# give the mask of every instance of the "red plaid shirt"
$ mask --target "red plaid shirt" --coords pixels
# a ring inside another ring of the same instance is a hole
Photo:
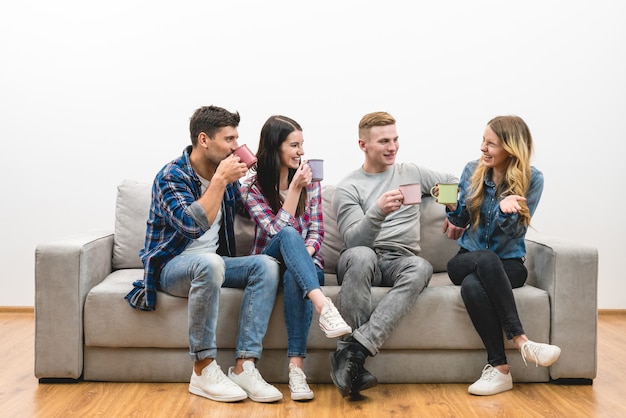
[[[247,209],[256,224],[254,244],[250,254],[260,254],[266,248],[273,236],[286,226],[292,226],[300,233],[306,246],[314,247],[315,251],[313,258],[314,263],[322,270],[324,265],[320,252],[324,234],[321,187],[319,182],[314,182],[308,185],[306,189],[308,196],[305,212],[298,217],[293,216],[281,208],[277,214],[273,213],[266,199],[256,184],[252,185],[257,176],[251,176],[244,181],[241,187],[241,195]]]

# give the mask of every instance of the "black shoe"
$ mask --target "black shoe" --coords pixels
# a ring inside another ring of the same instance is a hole
[[[333,382],[340,392],[342,396],[346,397],[352,392],[353,384],[359,374],[359,372],[363,367],[365,359],[364,355],[359,351],[350,350],[350,346],[340,350],[330,353],[331,371],[330,375]]]
[[[378,385],[378,379],[363,367],[361,367],[357,376],[353,382],[351,392],[351,396],[358,396],[361,391],[369,389]]]

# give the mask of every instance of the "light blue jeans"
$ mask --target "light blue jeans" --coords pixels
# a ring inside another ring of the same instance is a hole
[[[368,247],[361,246],[348,249],[341,254],[337,267],[338,282],[341,286],[339,297],[339,309],[342,316],[354,330],[352,337],[361,344],[373,355],[378,354],[379,349],[411,307],[432,277],[433,269],[430,263],[422,257],[405,255],[394,252],[379,250],[375,251]],[[371,290],[372,286],[391,287],[372,312],[372,301]],[[337,345],[338,349],[349,346],[344,337]]]
[[[216,331],[218,316],[220,291],[221,287],[238,288],[245,289],[240,309],[236,347],[236,358],[260,358],[262,350],[262,341],[265,335],[275,300],[279,281],[279,266],[275,259],[265,255],[258,255],[242,257],[223,257],[214,253],[182,254],[169,261],[161,271],[160,284],[162,290],[174,296],[188,298],[188,315],[190,355],[194,361],[210,358],[215,358],[217,354]]]
[[[288,357],[306,357],[306,345],[312,317],[312,303],[306,296],[311,290],[318,289],[323,282],[324,278],[323,271],[315,265],[312,258],[306,249],[302,236],[292,227],[286,227],[273,237],[263,253],[271,256],[283,263],[284,311],[288,337]]]

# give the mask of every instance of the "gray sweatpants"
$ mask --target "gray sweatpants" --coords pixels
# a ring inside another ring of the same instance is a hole
[[[341,254],[337,267],[338,282],[341,286],[338,307],[342,316],[354,330],[352,337],[368,349],[371,355],[375,356],[381,347],[430,281],[433,271],[431,264],[420,256],[409,256],[390,251],[376,250],[362,246],[348,249]],[[372,312],[371,286],[392,287]],[[347,346],[348,342],[338,341],[337,348],[341,349]]]

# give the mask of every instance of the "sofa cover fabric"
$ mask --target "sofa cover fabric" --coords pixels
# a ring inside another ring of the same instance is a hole
[[[78,379],[112,381],[188,381],[192,365],[188,352],[187,321],[187,300],[159,292],[156,311],[145,312],[132,309],[124,298],[134,281],[144,276],[138,250],[142,249],[150,203],[151,184],[126,179],[118,187],[114,232],[84,233],[64,240],[39,244],[36,251],[36,320],[35,375],[44,381],[52,379]],[[421,255],[432,263],[435,273],[431,282],[382,348],[380,354],[368,361],[367,367],[383,383],[432,382],[470,382],[476,380],[486,361],[485,350],[469,319],[457,286],[452,285],[445,271],[447,261],[457,252],[459,246],[443,234],[444,208],[426,194],[421,202]],[[595,248],[541,236],[535,240],[527,239],[529,277],[526,285],[513,291],[525,330],[531,339],[558,344],[563,350],[560,360],[549,368],[525,366],[510,341],[506,345],[514,380],[542,382],[558,379],[578,379],[589,383],[596,374],[597,252]],[[287,382],[286,335],[281,296],[279,292],[264,342],[264,352],[257,366],[268,381]],[[325,293],[337,302],[338,289],[335,269],[342,243],[331,207],[335,186],[325,185],[322,191],[326,238],[321,250],[325,260]],[[217,337],[219,363],[226,367],[233,363],[235,329],[242,293],[240,289],[222,289]],[[328,353],[336,348],[336,339],[327,339],[319,329],[315,313],[308,340],[308,357],[304,365],[309,382],[330,382]],[[253,220],[236,217],[237,254],[248,254],[253,238]],[[374,306],[389,289],[373,288]]]

